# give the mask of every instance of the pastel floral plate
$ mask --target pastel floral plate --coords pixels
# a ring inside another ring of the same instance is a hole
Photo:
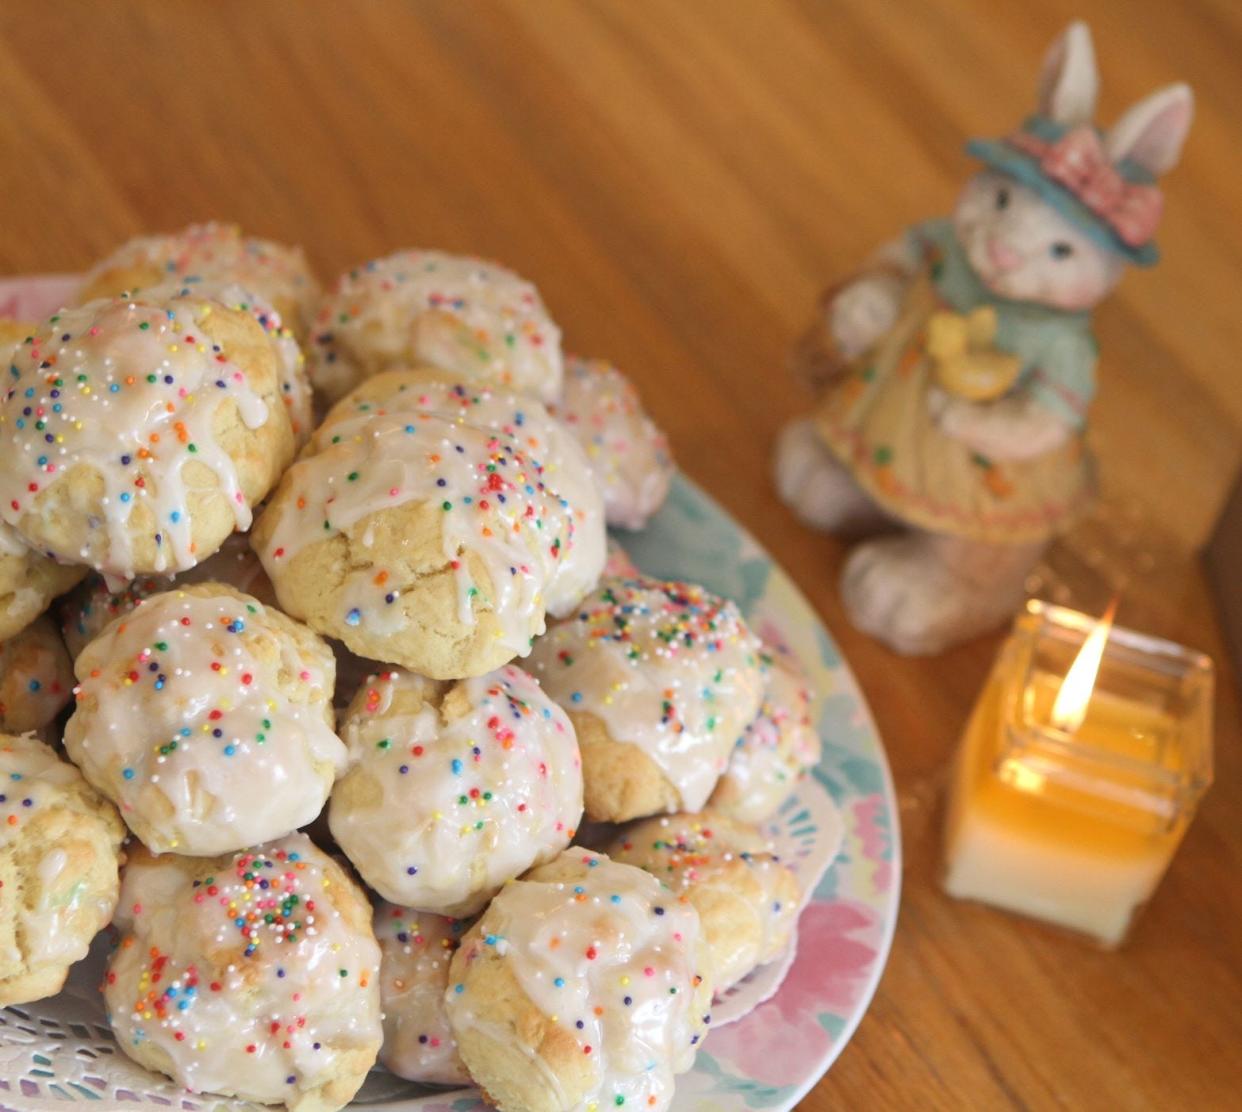
[[[823,743],[823,759],[774,817],[780,835],[809,861],[840,833],[837,822],[825,822],[824,792],[837,804],[844,827],[840,851],[817,885],[799,920],[797,953],[778,991],[736,1022],[714,1029],[691,1072],[678,1079],[673,1112],[740,1112],[747,1109],[792,1109],[831,1065],[861,1021],[881,976],[895,927],[899,900],[900,848],[896,803],[885,755],[864,700],[835,643],[805,599],[767,553],[698,487],[679,475],[664,508],[643,532],[618,538],[644,573],[695,581],[737,601],[755,629],[769,641],[787,646],[802,664],[817,696],[816,714]],[[32,1112],[87,1101],[97,1109],[159,1107],[195,1112],[228,1112],[256,1106],[190,1094],[132,1064],[119,1053],[104,1020],[98,985],[104,948],[97,946],[91,958],[77,966],[63,994],[27,1007],[0,1010],[0,1112]],[[385,1112],[475,1112],[483,1107],[474,1091],[413,1095],[409,1085],[376,1070],[355,1105]],[[63,278],[0,283],[0,315],[35,319],[55,310],[67,289]]]

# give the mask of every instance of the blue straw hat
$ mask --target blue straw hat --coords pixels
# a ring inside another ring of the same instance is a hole
[[[1127,242],[1107,219],[1091,207],[1068,186],[1048,175],[1038,158],[1020,145],[1014,138],[970,140],[966,146],[967,153],[1037,192],[1048,203],[1096,242],[1120,254],[1130,263],[1141,266],[1151,266],[1159,260],[1159,251],[1153,240],[1137,244]],[[1035,116],[1024,121],[1021,132],[1046,145],[1054,145],[1070,131],[1067,126],[1045,117]],[[1128,160],[1110,164],[1126,185],[1154,186],[1154,178],[1147,170]]]

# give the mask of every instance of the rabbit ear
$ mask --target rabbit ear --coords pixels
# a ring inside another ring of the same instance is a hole
[[[1094,114],[1099,82],[1091,33],[1083,21],[1074,21],[1053,43],[1046,54],[1042,65],[1038,89],[1038,107],[1040,114],[1070,127],[1090,122]]]
[[[1170,170],[1177,162],[1193,117],[1194,101],[1192,90],[1186,84],[1176,84],[1164,88],[1139,101],[1124,113],[1105,138],[1105,148],[1112,162],[1128,159],[1158,176]]]

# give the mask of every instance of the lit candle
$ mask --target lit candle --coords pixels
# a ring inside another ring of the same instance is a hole
[[[952,896],[975,899],[1084,933],[1111,947],[1120,943],[1161,878],[1212,776],[1212,663],[1204,655],[1112,625],[1113,607],[1100,622],[1065,608],[1032,602],[1017,620],[975,708],[957,755],[948,809],[945,887]]]

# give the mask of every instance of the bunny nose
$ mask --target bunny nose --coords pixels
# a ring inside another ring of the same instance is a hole
[[[1001,272],[1011,271],[1022,262],[1021,254],[998,238],[989,238],[987,242],[987,252],[989,260],[996,269]]]

